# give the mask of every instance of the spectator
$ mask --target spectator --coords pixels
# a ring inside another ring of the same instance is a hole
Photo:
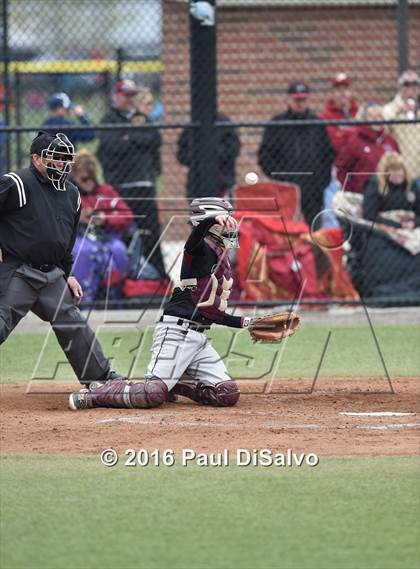
[[[221,128],[216,130],[216,146],[218,170],[217,170],[214,181],[214,197],[228,197],[230,190],[234,186],[236,177],[235,170],[235,163],[240,151],[240,142],[236,130],[233,128]],[[193,156],[193,133],[191,129],[184,129],[178,139],[177,156],[178,161],[184,166],[190,167],[187,178],[187,195],[190,200],[201,196],[196,195],[196,189],[199,185],[199,181],[196,178],[191,167]],[[231,123],[230,119],[225,115],[221,113],[217,115],[217,121]]]
[[[417,226],[420,226],[420,188],[418,184],[411,184],[410,175],[405,161],[402,156],[395,152],[387,152],[381,158],[377,167],[377,173],[371,177],[364,190],[363,211],[363,217],[366,219],[408,229],[412,229]],[[382,212],[397,210],[411,212],[414,214],[399,222],[386,219],[380,216]]]
[[[128,257],[126,247],[122,240],[122,235],[132,221],[132,211],[111,185],[98,183],[98,174],[99,164],[94,155],[84,149],[76,154],[75,161],[72,171],[72,181],[78,186],[81,197],[81,210],[79,230],[73,251],[74,258],[76,259],[73,271],[84,288],[84,303],[90,303],[94,301],[101,283],[105,280],[112,288],[121,284],[128,272]],[[111,295],[112,299],[118,297],[118,289],[114,288]]]
[[[399,90],[394,99],[383,108],[383,115],[386,120],[399,119],[420,119],[420,80],[419,76],[415,71],[407,70],[400,77],[398,81]],[[420,176],[420,122],[410,124],[397,124],[389,125],[389,130],[398,142],[402,154],[412,175],[416,176]]]
[[[86,130],[74,131],[66,130],[65,126],[73,126],[77,124],[69,118],[71,111],[75,115],[81,125],[91,126],[92,124],[81,105],[73,106],[69,96],[65,93],[56,93],[50,96],[47,102],[49,111],[49,115],[44,121],[41,126],[42,129],[53,127],[58,131],[64,133],[74,145],[80,142],[89,142],[95,139],[95,132],[92,130]]]
[[[354,118],[358,110],[358,103],[354,100],[351,88],[352,80],[346,73],[337,73],[331,80],[331,96],[327,101],[323,110],[319,116],[325,120],[348,120]],[[354,128],[346,125],[327,126],[328,133],[335,150],[338,153],[342,144]]]
[[[153,93],[149,87],[145,87],[139,89],[137,100],[138,101],[137,106],[138,110],[149,118],[153,122],[157,122],[162,119],[163,111],[163,107],[160,101],[155,100]]]
[[[359,287],[364,296],[398,299],[403,300],[417,296],[420,289],[420,259],[418,233],[420,229],[420,186],[410,182],[410,175],[403,157],[395,152],[388,152],[382,156],[377,166],[377,172],[369,181],[365,187],[362,206],[362,214],[369,224],[368,233],[356,223],[351,245],[358,249],[357,279],[360,279]],[[360,240],[359,246],[354,239]]]
[[[156,202],[156,180],[161,171],[160,154],[161,138],[158,129],[148,128],[147,129],[102,131],[99,136],[100,142],[97,154],[103,168],[105,179],[114,186],[123,198],[135,198],[127,202],[137,218],[134,223],[142,229],[143,254],[157,270],[162,277],[166,276],[159,242],[161,231]],[[114,104],[101,120],[101,124],[116,124],[139,125],[152,123],[146,115],[138,110],[136,99],[139,90],[134,82],[130,80],[124,80],[116,83],[114,90]]]
[[[351,88],[352,80],[347,74],[340,72],[335,75],[331,80],[331,96],[327,101],[320,117],[325,120],[348,120],[354,118],[358,109],[358,105],[356,101],[353,97]],[[340,188],[335,165],[333,165],[330,183],[324,191],[324,200],[323,227],[339,227],[339,223],[333,212],[332,200],[335,194]],[[347,125],[331,125],[326,128],[337,155],[343,143],[354,128]]]
[[[306,126],[299,125],[293,126],[272,126],[266,127],[258,155],[259,164],[266,175],[277,180],[287,181],[300,185],[302,211],[307,223],[311,224],[314,219],[323,208],[323,193],[330,181],[334,151],[326,129],[323,125]],[[280,114],[273,116],[271,120],[276,121],[314,120],[318,118],[309,108],[310,89],[304,82],[297,82],[289,85],[287,93],[287,110]]]
[[[399,146],[393,137],[385,132],[383,125],[379,124],[375,125],[358,125],[350,135],[342,146],[335,162],[337,169],[338,178],[344,190],[358,193],[362,193],[366,183],[370,177],[376,170],[377,165],[381,157],[385,152],[394,151],[399,152]],[[356,119],[370,121],[379,121],[383,119],[382,108],[379,104],[373,103],[362,105]]]

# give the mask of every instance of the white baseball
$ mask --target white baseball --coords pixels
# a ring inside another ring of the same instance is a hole
[[[258,175],[254,172],[248,172],[245,176],[245,182],[250,185],[256,184],[258,181]]]

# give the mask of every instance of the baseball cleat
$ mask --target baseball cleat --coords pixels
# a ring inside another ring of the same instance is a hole
[[[106,379],[107,381],[112,380],[110,381],[117,380],[123,380],[127,379],[127,378],[115,371],[111,370],[108,374]]]
[[[172,391],[170,391],[168,395],[168,402],[173,403],[177,403],[179,398],[177,394]]]
[[[111,370],[107,375],[106,377],[100,378],[91,382],[85,386],[90,390],[92,390],[102,386],[108,381],[119,381],[128,379],[117,372]]]
[[[69,399],[69,408],[74,411],[76,411],[80,409],[89,408],[93,407],[91,398],[89,390],[84,389],[79,392],[70,394]]]
[[[79,402],[79,393],[71,393],[69,396],[69,408],[74,411],[80,409]]]
[[[104,385],[105,382],[103,381],[94,381],[89,384],[89,387],[88,392],[92,390],[96,389]]]

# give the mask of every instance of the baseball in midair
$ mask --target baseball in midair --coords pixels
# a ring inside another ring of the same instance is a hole
[[[248,172],[245,176],[245,182],[250,185],[256,184],[258,181],[258,175],[254,172]]]

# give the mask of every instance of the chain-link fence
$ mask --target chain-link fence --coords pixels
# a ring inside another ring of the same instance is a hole
[[[238,303],[280,303],[297,299],[308,304],[360,302],[360,298],[389,303],[418,301],[420,266],[420,116],[420,1],[223,0],[207,2],[143,0],[39,0],[35,3],[22,0],[3,0],[2,83],[2,119],[7,126],[0,131],[1,172],[28,166],[30,141],[39,127],[67,133],[80,151],[72,177],[82,191],[81,239],[74,253],[79,255],[75,269],[83,283],[88,304],[101,298],[108,283],[113,300],[147,298],[164,293],[170,280],[176,283],[183,243],[188,234],[188,199],[210,195],[228,197],[234,202],[241,222],[241,246],[235,258]],[[98,196],[114,199],[114,206],[103,213],[107,219],[94,222]],[[114,198],[120,193],[128,207]]]

